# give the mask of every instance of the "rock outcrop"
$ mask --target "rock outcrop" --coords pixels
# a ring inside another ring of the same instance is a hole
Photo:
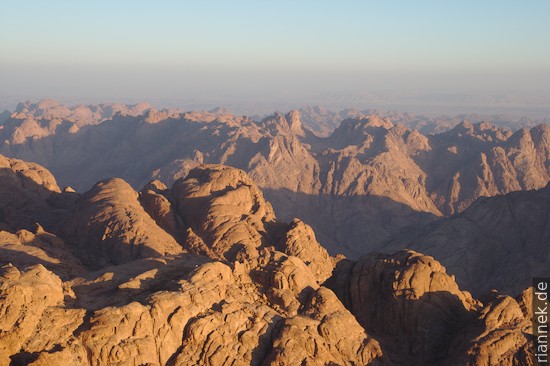
[[[40,165],[15,159],[11,159],[0,155],[0,228],[11,229],[17,229],[21,228],[32,229],[37,221],[45,225],[49,225],[58,217],[54,203],[55,195],[61,192],[56,180],[51,173]]]
[[[531,341],[528,336],[530,321],[522,312],[519,304],[512,298],[495,293],[481,302],[473,299],[469,293],[460,290],[452,275],[447,274],[445,268],[431,257],[411,251],[401,251],[391,255],[371,255],[363,258],[357,262],[345,261],[340,262],[333,276],[327,283],[351,312],[355,315],[367,332],[380,341],[383,350],[395,365],[512,365],[528,364],[533,357]]]
[[[173,198],[170,194],[170,192],[162,182],[156,180],[149,183],[140,191],[139,200],[146,212],[154,219],[158,226],[159,226],[176,239],[180,239],[181,235],[180,230],[184,227],[179,217],[173,208],[171,201]]]
[[[267,231],[265,226],[276,218],[271,205],[265,201],[261,192],[245,173],[237,169],[222,166],[206,165],[192,170],[185,180],[178,180],[174,185],[172,191],[176,201],[178,211],[184,221],[203,241],[214,253],[229,260],[236,260],[236,249],[249,257],[258,257],[257,250],[266,240]]]
[[[294,219],[290,224],[284,235],[284,243],[278,246],[282,252],[300,258],[310,269],[315,276],[318,282],[321,283],[331,276],[335,261],[321,245],[317,241],[313,229],[308,225],[298,219]]]
[[[457,349],[449,358],[448,365],[530,365],[534,364],[533,345],[529,335],[532,331],[531,317],[521,311],[520,304],[512,297],[494,294],[489,298],[485,299],[484,307],[478,314],[473,324],[458,335],[453,346]]]
[[[182,253],[183,249],[172,236],[158,226],[154,220],[148,215],[139,202],[138,195],[129,184],[120,179],[108,179],[98,183],[89,191],[81,197],[67,219],[61,223],[60,231],[64,237],[71,241],[80,254],[83,261],[87,264],[94,267],[103,267],[108,264],[120,264],[132,259],[139,258],[158,257]]]

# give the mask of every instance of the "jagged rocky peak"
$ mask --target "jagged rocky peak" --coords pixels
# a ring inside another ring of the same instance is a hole
[[[343,121],[341,125],[343,129],[352,130],[358,130],[363,129],[369,127],[380,127],[385,129],[389,129],[395,126],[390,120],[390,119],[377,116],[372,116],[362,116],[354,118],[350,118]]]
[[[532,149],[533,145],[533,141],[531,136],[530,129],[524,128],[515,132],[508,141],[508,145],[515,148],[520,149]]]
[[[151,108],[144,111],[143,116],[143,120],[147,123],[152,123],[152,124],[160,122],[170,118],[176,118],[180,116],[180,115],[179,111],[166,111],[168,110],[159,111],[153,108]]]
[[[136,104],[135,104],[132,106],[135,111],[139,114],[141,114],[145,111],[153,108],[149,103],[145,102],[140,102]]]
[[[318,105],[316,106],[306,107],[300,108],[301,117],[305,127],[319,137],[327,137],[339,126],[342,120],[365,115],[361,112],[354,109],[345,109],[338,112],[333,111]]]
[[[297,110],[292,110],[285,115],[277,113],[264,119],[261,124],[266,127],[270,130],[275,134],[292,134],[298,136],[305,136],[305,133],[300,116],[300,112]]]
[[[28,101],[24,102],[17,105],[15,111],[17,113],[35,113],[47,111],[55,108],[61,106],[59,102],[53,99],[45,99],[35,103]]]
[[[495,141],[505,141],[514,133],[510,130],[505,128],[500,128],[488,122],[484,121],[477,123],[473,123],[468,120],[464,120],[443,135],[450,135],[458,137],[468,136],[477,138],[482,141],[490,142]]]
[[[458,131],[473,132],[474,130],[474,124],[468,120],[464,120],[458,124],[454,129],[454,130]]]
[[[42,100],[35,104],[32,104],[28,105],[32,108],[35,108],[40,111],[45,111],[60,106],[60,104],[58,101],[51,99],[44,99],[46,100]]]
[[[290,130],[296,134],[300,136],[304,136],[304,132],[301,120],[300,112],[297,110],[293,110],[289,112],[288,112],[285,117],[288,122],[290,126]]]
[[[362,116],[354,118],[350,118],[343,120],[340,124],[328,138],[341,146],[360,143],[370,136],[374,135],[378,135],[385,132],[395,126],[389,119],[376,116]]]

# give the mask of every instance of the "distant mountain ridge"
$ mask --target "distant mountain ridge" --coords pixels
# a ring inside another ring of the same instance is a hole
[[[541,124],[550,125],[550,118],[536,118],[517,115],[497,114],[484,114],[472,113],[453,116],[444,115],[438,116],[428,116],[390,110],[368,109],[361,110],[350,108],[338,110],[317,105],[299,108],[303,125],[318,136],[327,137],[339,126],[342,120],[352,118],[374,116],[391,119],[393,123],[405,125],[408,129],[415,129],[424,134],[435,134],[447,131],[463,121],[469,121],[473,123],[488,122],[496,126],[509,129],[514,131],[523,128],[531,128]],[[52,99],[46,99],[35,103],[30,101],[19,103],[13,112],[6,110],[0,113],[0,125],[12,117],[19,120],[27,118],[35,120],[60,120],[70,123],[76,123],[78,127],[89,124],[98,124],[118,114],[135,116],[143,114],[149,111],[158,112],[162,115],[175,117],[184,114],[185,110],[174,108],[166,108],[158,110],[149,104],[144,102],[135,104],[105,103],[85,105],[81,104],[72,106],[64,105]],[[217,107],[208,111],[214,114],[232,114],[227,108]],[[269,115],[252,115],[253,120],[261,121]],[[31,134],[22,137],[38,137],[41,135],[33,134],[31,129],[27,131]],[[47,129],[51,133],[55,132],[55,124]]]
[[[391,119],[394,124],[404,124],[407,128],[417,130],[423,134],[437,134],[450,130],[458,124],[464,121],[469,121],[472,123],[488,122],[498,127],[510,129],[514,131],[523,128],[531,128],[541,124],[550,125],[550,117],[544,117],[535,118],[518,115],[496,114],[479,114],[475,113],[461,114],[454,116],[445,115],[435,116],[428,116],[417,114],[389,110],[371,109],[360,110],[354,109],[350,109],[334,110],[320,106],[299,108],[305,126],[319,136],[325,137],[338,127],[341,121],[348,118],[365,117],[374,115],[379,117]]]

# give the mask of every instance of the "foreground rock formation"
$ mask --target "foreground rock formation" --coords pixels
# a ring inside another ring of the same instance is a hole
[[[51,169],[62,183],[84,191],[107,177],[122,177],[137,190],[154,178],[170,186],[180,178],[185,178],[191,169],[203,163],[225,164],[245,170],[262,190],[282,219],[290,221],[297,216],[312,226],[319,238],[332,254],[341,252],[356,259],[368,251],[382,249],[386,240],[401,229],[410,225],[419,226],[440,217],[460,213],[479,198],[523,190],[543,188],[550,180],[550,128],[546,124],[514,131],[484,122],[476,124],[457,120],[453,127],[434,135],[428,135],[375,115],[368,116],[350,111],[334,117],[343,119],[329,135],[323,138],[316,136],[303,124],[299,111],[271,115],[257,122],[248,117],[234,116],[222,110],[204,112],[157,111],[146,105],[127,106],[67,107],[51,101],[22,104],[1,127],[0,154],[38,162]],[[309,120],[322,111],[305,111]],[[394,115],[395,121],[407,121],[406,116]]]
[[[391,255],[370,255],[357,262],[343,261],[339,263],[334,275],[325,285],[333,290],[368,333],[380,341],[382,348],[393,364],[415,365],[532,365],[533,354],[530,336],[532,324],[527,309],[524,314],[520,308],[531,309],[530,296],[515,299],[494,293],[485,296],[480,301],[473,299],[470,293],[460,290],[453,276],[448,274],[443,266],[431,257],[412,251],[401,251]]]
[[[60,191],[52,177],[42,167],[6,159],[11,167],[17,164],[19,173],[5,171],[14,189],[8,203],[25,207],[31,218],[38,220],[32,229],[19,228],[18,216],[1,217],[0,245],[0,364],[13,365],[437,365],[521,365],[529,364],[531,324],[527,314],[529,294],[514,298],[492,292],[477,300],[463,290],[434,258],[411,251],[399,251],[392,255],[372,255],[357,262],[331,256],[317,241],[313,229],[298,218],[289,223],[278,221],[273,210],[251,178],[241,170],[218,165],[200,165],[168,189],[159,182],[151,182],[139,194],[120,178],[101,181],[82,196],[69,189]],[[40,203],[32,206],[18,196],[22,192]],[[42,172],[28,182],[24,183],[15,177],[33,177],[32,171]]]

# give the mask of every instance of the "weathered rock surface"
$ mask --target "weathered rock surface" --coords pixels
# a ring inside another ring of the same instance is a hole
[[[280,246],[280,250],[285,253],[300,258],[310,269],[315,276],[318,282],[321,283],[331,276],[335,264],[333,259],[328,253],[316,240],[314,231],[310,226],[298,219],[294,219],[284,235],[284,244]]]
[[[469,293],[460,290],[453,277],[433,258],[407,250],[390,255],[373,255],[354,262],[338,258],[338,264],[318,242],[312,228],[297,218],[289,224],[279,221],[260,190],[243,170],[217,165],[200,165],[168,189],[159,182],[151,182],[139,194],[121,179],[103,180],[82,196],[69,190],[47,189],[48,179],[28,185],[8,174],[13,190],[1,194],[12,194],[10,205],[27,205],[17,194],[42,200],[38,211],[57,215],[32,216],[38,224],[31,230],[22,229],[18,216],[10,216],[9,229],[0,232],[0,363],[15,365],[119,365],[352,365],[523,364],[530,356],[529,291],[524,292],[517,300],[493,292],[475,301]],[[42,220],[53,221],[51,234],[40,226]]]
[[[270,364],[289,365],[302,362],[352,364],[384,364],[382,350],[375,340],[367,336],[361,327],[330,290],[318,286],[309,270],[298,258],[278,256],[280,263],[267,262],[278,268],[272,275],[275,282],[257,283],[250,277],[243,264],[231,266],[217,262],[205,263],[201,257],[184,254],[177,258],[138,260],[85,275],[87,279],[78,277],[63,284],[59,278],[41,267],[27,269],[24,276],[13,266],[2,275],[0,287],[0,311],[5,310],[0,336],[3,360],[37,365],[70,363],[77,365],[130,365],[139,364],[162,365],[217,365],[227,363],[250,365]],[[290,304],[272,302],[273,294],[266,294],[270,289],[282,291],[291,298]],[[42,290],[50,294],[48,298],[42,299]],[[15,321],[20,325],[15,329],[9,328]],[[29,310],[19,304],[26,302]],[[338,340],[345,333],[346,339]]]
[[[48,352],[55,349],[58,342],[68,342],[84,314],[84,310],[76,310],[62,309],[64,294],[63,285],[60,279],[38,263],[21,272],[16,266],[6,265],[0,269],[0,348],[0,362],[5,365],[10,364],[10,355],[13,362],[18,360],[25,361],[25,355],[36,351]]]
[[[317,283],[321,283],[331,275],[334,264],[334,260],[322,246],[316,241],[314,233],[310,226],[297,219],[288,225],[276,221],[275,215],[269,202],[265,201],[261,192],[253,181],[243,171],[225,166],[213,165],[203,165],[192,170],[186,178],[175,182],[171,192],[177,205],[177,210],[183,221],[188,226],[187,237],[184,246],[194,253],[209,255],[214,258],[223,258],[230,261],[245,259],[254,266],[259,260],[262,250],[277,251],[299,258],[311,271]]]
[[[138,201],[138,195],[129,184],[120,179],[108,179],[98,183],[78,200],[76,206],[68,218],[61,223],[60,233],[78,248],[81,257],[84,262],[94,267],[102,267],[108,264],[119,264],[137,258],[157,257],[182,253],[183,249],[172,236],[158,226],[152,218],[145,211]]]
[[[345,309],[333,292],[324,287],[320,287],[317,291],[313,292],[298,316],[284,320],[273,341],[273,348],[265,363],[271,365],[287,365],[304,364],[311,365],[344,364],[378,365],[389,364],[377,341],[367,335],[350,312]],[[352,359],[348,355],[354,355]]]
[[[519,304],[511,297],[496,294],[493,299],[487,299],[482,310],[478,314],[474,323],[469,329],[458,335],[453,345],[457,350],[449,359],[448,365],[481,365],[485,366],[492,365],[533,365],[533,344],[529,336],[532,331],[531,317],[525,316],[522,312]]]
[[[16,266],[27,266],[36,264],[40,264],[59,275],[62,279],[67,279],[83,273],[87,270],[81,262],[74,254],[72,248],[61,239],[55,235],[45,231],[39,224],[34,231],[30,231],[22,229],[14,233],[6,231],[0,231],[0,263],[10,263]]]
[[[339,263],[332,278],[327,283],[370,335],[379,340],[383,349],[393,364],[414,365],[438,365],[442,364],[471,365],[519,365],[532,359],[532,344],[528,337],[530,318],[526,318],[515,299],[495,293],[481,302],[473,299],[469,293],[460,290],[452,275],[447,274],[445,268],[431,257],[411,251],[401,251],[391,255],[371,255],[363,258],[357,262],[343,261]]]
[[[261,192],[248,176],[242,171],[224,166],[206,165],[192,170],[185,180],[178,180],[174,185],[172,191],[176,201],[178,211],[185,222],[204,242],[213,252],[230,260],[234,260],[236,256],[235,250],[241,251],[249,257],[256,257],[258,248],[263,244],[262,239],[268,234],[264,224],[274,221],[275,217],[270,204],[265,201]]]

